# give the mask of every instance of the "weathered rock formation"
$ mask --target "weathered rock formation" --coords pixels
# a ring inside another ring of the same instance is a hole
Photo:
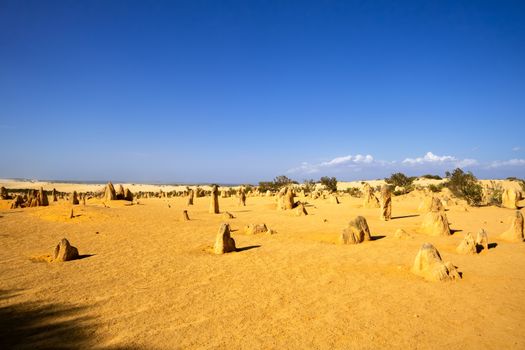
[[[189,191],[187,203],[188,207],[190,205],[193,205],[194,197],[195,193],[193,189],[190,189]]]
[[[381,191],[381,195],[380,204],[381,212],[380,219],[384,221],[387,221],[391,219],[391,214],[392,210],[391,205],[392,205],[391,192],[388,185],[386,185],[386,184],[382,186]]]
[[[289,187],[283,187],[279,192],[277,196],[277,209],[282,210],[289,210],[294,208],[294,193],[293,188]]]
[[[480,250],[488,251],[488,236],[484,229],[481,229],[478,233],[476,239],[476,245],[478,253]]]
[[[331,204],[339,204],[339,200],[337,196],[333,194],[331,196],[330,194],[329,200]]]
[[[460,254],[466,254],[464,255],[473,254],[477,254],[477,249],[476,244],[473,237],[471,233],[467,233],[465,237],[460,243],[456,249],[456,251]]]
[[[247,235],[251,235],[264,233],[268,232],[268,230],[267,226],[263,223],[261,224],[250,224],[245,227],[245,232]]]
[[[412,238],[412,236],[402,229],[397,229],[394,234],[394,237],[398,239],[405,239]]]
[[[105,188],[104,197],[104,201],[109,202],[107,201],[116,200],[117,198],[117,196],[113,184],[110,182],[109,181]]]
[[[60,242],[55,248],[53,256],[52,261],[57,262],[63,262],[78,259],[79,257],[78,249],[70,244],[67,239],[63,238]]]
[[[430,243],[424,243],[420,249],[416,257],[411,271],[415,274],[424,278],[430,281],[447,281],[460,279],[461,277],[455,266],[448,262],[444,263],[437,249]]]
[[[23,204],[24,206],[24,201],[22,196],[20,195],[16,195],[14,199],[11,203],[11,209],[22,208]]]
[[[517,209],[517,207],[518,201],[520,197],[519,193],[512,189],[505,189],[502,194],[502,207],[508,208],[511,209]]]
[[[119,183],[118,189],[116,193],[116,196],[118,200],[120,200],[124,199],[124,188],[121,183],[120,185]]]
[[[124,198],[122,199],[129,201],[133,201],[133,197],[134,197],[132,192],[127,188],[124,191]]]
[[[213,185],[212,187],[211,194],[211,198],[210,203],[209,212],[213,214],[219,214],[220,210],[219,212],[218,186],[217,185]]]
[[[76,191],[73,191],[72,195],[71,196],[71,204],[76,205],[80,204],[79,203],[78,195]]]
[[[9,199],[10,199],[10,196],[9,196],[7,191],[5,187],[3,186],[1,187],[0,188],[0,199],[4,200]]]
[[[351,220],[346,228],[342,232],[340,236],[340,244],[356,244],[371,240],[371,236],[369,228],[367,222],[365,218],[361,216],[357,216],[355,219]]]
[[[234,217],[231,213],[227,212],[224,212],[222,215],[224,219],[233,219]]]
[[[43,190],[43,187],[41,187],[38,193],[39,201],[39,205],[42,206],[48,206],[49,204],[47,193]]]
[[[241,187],[238,194],[239,196],[239,206],[246,206],[246,195],[245,191],[243,187]]]
[[[214,254],[222,254],[235,251],[236,249],[235,242],[233,238],[231,238],[230,231],[230,227],[228,223],[223,223],[220,227],[215,241],[214,248]]]
[[[295,210],[296,217],[297,216],[304,216],[308,215],[308,213],[303,203],[299,202],[296,207]]]
[[[380,207],[379,202],[375,195],[373,190],[369,184],[366,182],[363,186],[363,195],[364,199],[363,203],[363,207],[368,208],[378,208]]]
[[[437,201],[432,200],[434,201],[431,207],[431,211],[423,216],[423,221],[421,225],[421,232],[434,236],[447,236],[451,234],[451,233],[447,217],[445,213],[442,209],[442,204],[441,206],[437,203],[442,203],[436,197]]]
[[[433,196],[426,196],[422,201],[418,208],[418,211],[425,213],[427,213],[433,211],[437,211],[439,212],[444,211],[444,207],[442,202],[440,198]]]
[[[517,242],[523,242],[524,238],[524,217],[520,211],[516,210],[514,215],[510,219],[510,225],[509,229],[500,235],[500,238],[508,241]]]

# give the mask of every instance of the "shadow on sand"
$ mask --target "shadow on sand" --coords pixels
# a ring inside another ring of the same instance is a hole
[[[396,216],[391,218],[392,220],[399,219],[408,218],[417,217],[421,215],[419,214],[413,214],[412,215]]]
[[[476,250],[478,254],[481,253],[484,249],[484,247],[482,245],[476,244]],[[488,243],[488,250],[496,248],[498,244],[496,243]]]
[[[375,236],[371,236],[371,241],[374,241],[382,239],[386,237],[385,235],[377,235]]]
[[[262,246],[259,245],[251,245],[253,246],[249,246],[238,248],[237,247],[236,252],[240,252],[248,250],[258,248]]]
[[[0,300],[3,304],[0,308],[0,343],[2,349],[50,349],[122,349],[131,347],[113,347],[107,348],[99,346],[96,339],[91,336],[95,331],[97,326],[92,317],[86,316],[87,307],[80,307],[70,306],[53,303],[29,302],[9,303],[8,300],[21,294],[22,290],[14,290],[10,291],[0,290]]]
[[[78,260],[87,258],[97,255],[95,254],[81,254],[83,255],[79,255],[77,259],[74,260]]]

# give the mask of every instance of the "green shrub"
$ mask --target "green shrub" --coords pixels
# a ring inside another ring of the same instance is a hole
[[[482,186],[478,182],[476,177],[470,172],[465,173],[462,169],[458,168],[451,173],[450,172],[446,172],[448,180],[445,185],[458,198],[466,200],[469,205],[478,206],[481,204],[483,196],[482,195]]]
[[[251,192],[255,189],[254,188],[253,185],[249,184],[243,184],[245,185],[241,185],[243,186],[246,193]]]
[[[362,196],[362,193],[360,189],[356,187],[350,187],[346,189],[345,192],[347,192],[350,196],[359,198],[360,197]]]
[[[320,182],[325,188],[331,192],[336,192],[337,190],[337,179],[334,177],[321,177],[320,180]]]
[[[267,192],[268,190],[272,191],[275,190],[273,182],[259,182],[258,187],[260,192]]]
[[[439,185],[430,184],[428,187],[428,189],[432,192],[438,193],[439,192],[444,188],[444,184],[437,184]]]
[[[438,175],[424,174],[426,175],[422,175],[421,178],[429,179],[442,180],[442,179],[443,178]]]
[[[261,192],[265,192],[268,190],[273,191],[277,191],[283,187],[287,186],[291,184],[296,184],[298,183],[289,178],[283,175],[280,176],[277,176],[273,181],[269,182],[259,182],[259,189]]]
[[[312,179],[308,179],[310,180],[304,180],[303,185],[304,189],[306,193],[309,193],[315,190],[315,186],[316,184],[314,180]]]
[[[404,174],[399,172],[400,173],[395,173],[390,176],[389,178],[385,178],[386,183],[390,185],[395,189],[397,187],[401,187],[404,189],[401,191],[393,191],[394,195],[398,195],[407,193],[413,190],[413,182],[415,179],[415,177],[408,177]]]
[[[487,196],[486,201],[488,206],[489,205],[501,206],[502,202],[502,200],[503,188],[501,184],[496,183],[493,181],[491,181],[491,185],[487,190]]]

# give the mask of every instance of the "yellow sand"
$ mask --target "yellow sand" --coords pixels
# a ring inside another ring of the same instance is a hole
[[[223,216],[208,213],[209,197],[195,198],[195,206],[186,207],[186,199],[141,199],[139,205],[126,206],[117,201],[105,209],[97,199],[89,200],[86,207],[75,205],[76,218],[68,219],[71,205],[63,201],[44,208],[0,209],[0,334],[4,348],[25,345],[29,348],[114,348],[171,349],[181,348],[232,349],[326,349],[375,348],[422,349],[525,349],[525,243],[509,243],[498,240],[497,236],[507,228],[512,210],[493,207],[469,208],[467,213],[454,206],[446,213],[455,235],[448,237],[430,237],[417,232],[422,216],[418,213],[419,197],[409,196],[393,197],[393,221],[379,221],[379,209],[362,209],[360,199],[342,195],[339,206],[327,200],[308,200],[308,216],[296,217],[292,211],[275,211],[274,198],[247,197],[247,207],[239,207],[237,198],[219,198],[221,211],[229,211],[237,218],[229,220],[237,247],[245,250],[220,256],[209,253]],[[433,243],[444,259],[457,265],[464,278],[458,282],[432,283],[410,273],[410,267],[423,242]],[[358,245],[344,246],[335,244],[342,229],[357,214],[365,217],[376,240]],[[498,246],[475,256],[460,255],[454,250],[467,232],[476,233],[482,227],[488,232],[489,242]],[[85,258],[67,263],[34,262],[31,258],[51,253],[62,237],[67,237]],[[250,223],[264,223],[277,234],[245,236],[242,228]],[[394,232],[400,227],[415,238],[402,240],[394,238]],[[181,211],[187,208],[191,221],[181,221]]]

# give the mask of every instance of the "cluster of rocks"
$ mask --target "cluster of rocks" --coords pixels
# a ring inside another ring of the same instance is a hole
[[[48,197],[46,191],[45,192],[41,186],[40,190],[32,190],[27,194],[23,195],[17,194],[14,199],[11,203],[11,209],[30,207],[48,206],[49,202]]]
[[[478,233],[475,240],[470,232],[466,234],[464,238],[460,243],[456,249],[459,254],[469,255],[470,254],[477,254],[483,251],[488,251],[488,236],[485,230],[481,229]]]
[[[295,196],[293,188],[290,186],[286,186],[288,187],[284,187],[278,192],[277,197],[277,209],[280,210],[290,210],[294,208],[295,204],[294,200]]]
[[[422,247],[417,256],[412,269],[414,273],[432,281],[455,280],[461,278],[455,266],[450,263],[443,263],[437,250],[429,243],[425,243]],[[430,235],[437,236],[447,236],[451,234],[443,203],[439,198],[434,196],[424,199],[418,210],[425,212],[421,226],[421,231]],[[475,239],[472,233],[468,232],[456,248],[457,254],[469,255],[473,255],[488,251],[489,247],[489,241],[487,232],[481,228]],[[524,228],[524,218],[522,213],[517,209],[514,214],[509,218],[510,227],[499,236],[500,239],[515,242],[521,242],[525,241]],[[506,201],[504,206],[512,208],[516,203],[519,197],[512,190],[504,191],[502,203]]]
[[[417,254],[411,269],[413,273],[430,281],[445,281],[461,279],[461,275],[452,263],[443,261],[437,249],[430,243],[424,243]],[[418,209],[423,215],[420,231],[431,236],[450,236],[451,232],[442,198],[427,193]],[[363,208],[380,208],[380,220],[389,221],[392,216],[392,194],[388,185],[383,185],[377,197],[371,186],[365,183],[363,187]],[[358,216],[350,220],[339,236],[339,243],[345,245],[354,245],[373,240],[366,218]],[[230,191],[219,191],[218,185],[212,185],[210,191],[203,191],[199,187],[171,195],[187,195],[187,205],[193,205],[194,199],[206,195],[210,196],[209,213],[219,214],[219,193],[222,198],[227,198],[231,195]],[[460,254],[476,254],[489,249],[488,234],[482,228],[474,239],[473,233],[467,233],[455,250]],[[277,210],[293,210],[297,216],[309,215],[302,201],[295,202],[295,189],[291,186],[285,186],[276,194]],[[235,241],[231,236],[230,224],[222,223],[216,236],[213,250],[216,255],[237,251]],[[518,209],[510,218],[510,228],[500,235],[501,239],[516,242],[524,242],[524,217]],[[24,197],[18,194],[13,201],[13,207],[49,206],[47,193],[41,188],[30,192]],[[55,249],[52,261],[68,261],[79,258],[77,249],[71,245],[67,239],[62,239]],[[104,201],[119,200],[133,201],[134,195],[120,184],[117,191],[110,181],[106,186],[103,195]],[[511,190],[505,190],[502,195],[502,207],[516,209],[521,196],[519,192]],[[274,232],[263,223],[245,225],[244,232],[248,235],[253,235]],[[309,194],[313,198],[324,196],[333,204],[339,204],[339,198],[334,194],[323,194],[317,190]],[[237,192],[240,206],[246,206],[247,191],[241,186]],[[85,203],[86,194],[79,196],[75,190],[69,198],[72,204],[79,204],[79,197]],[[412,236],[399,228],[393,236],[400,239],[412,238]],[[182,210],[181,221],[190,221],[187,210]],[[9,195],[3,186],[0,190],[0,196],[6,199]],[[223,212],[223,218],[227,220],[235,218],[231,213]],[[57,192],[53,190],[53,200],[57,201]],[[309,196],[303,191],[299,194],[302,198]],[[159,197],[165,196],[165,192],[159,191]],[[270,196],[273,194],[269,191],[265,195]],[[258,191],[251,194],[260,194]]]
[[[0,189],[4,194],[2,198],[12,200],[10,207],[13,209],[22,208],[48,206],[50,202],[49,194],[51,197],[52,202],[56,202],[60,199],[69,201],[73,205],[77,205],[81,203],[86,204],[86,199],[98,197],[98,193],[92,192],[88,192],[78,193],[76,190],[71,193],[59,192],[55,189],[51,191],[45,191],[42,187],[38,190],[34,189],[17,190],[13,195],[9,195],[5,189],[4,190]]]
[[[104,190],[103,200],[106,202],[113,200],[122,200],[133,201],[133,193],[127,188],[125,188],[121,185],[120,184],[117,191],[116,191],[112,183],[110,182],[109,181]]]

